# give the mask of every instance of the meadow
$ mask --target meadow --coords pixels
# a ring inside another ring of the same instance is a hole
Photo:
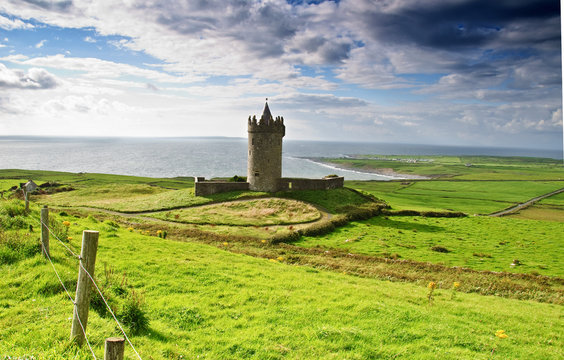
[[[394,209],[409,209],[425,211],[439,210],[460,211],[469,214],[477,214],[486,215],[526,201],[535,197],[564,187],[564,181],[450,181],[446,180],[418,181],[392,181],[388,182],[374,181],[347,181],[346,186],[367,192],[386,201]]]
[[[433,178],[467,180],[564,180],[564,175],[562,169],[562,160],[543,158],[515,157],[469,156],[416,156],[394,155],[389,156],[381,155],[366,155],[352,158],[321,159],[321,161],[356,170],[380,172],[388,170],[403,174],[423,176]]]
[[[424,286],[359,277],[332,271],[289,264],[285,258],[256,258],[231,252],[226,246],[210,246],[193,239],[178,241],[163,239],[118,227],[108,221],[100,223],[94,219],[65,216],[57,219],[71,219],[69,247],[78,251],[81,230],[86,229],[101,229],[96,275],[100,283],[107,281],[108,273],[117,274],[118,280],[127,278],[125,289],[142,295],[142,308],[148,321],[147,329],[131,336],[132,343],[144,359],[223,358],[282,359],[319,358],[365,359],[370,358],[422,358],[479,359],[502,358],[555,359],[562,356],[564,325],[561,318],[561,305],[557,305],[456,292],[452,288],[434,290],[432,300],[428,298],[430,290]],[[0,282],[0,354],[13,358],[88,359],[92,356],[86,347],[78,349],[68,341],[72,307],[45,259],[38,254],[1,266],[5,275]],[[103,339],[118,333],[112,320],[95,309],[91,309],[87,334],[98,357],[103,353]],[[76,278],[77,264],[60,245],[52,244],[52,258],[63,280],[71,289]],[[504,330],[507,338],[496,337],[497,330]],[[136,357],[127,347],[126,358]]]
[[[347,188],[327,191],[294,191],[273,194],[238,192],[196,198],[191,178],[162,179],[112,175],[13,170],[0,170],[0,226],[0,271],[8,276],[0,276],[0,358],[91,359],[92,355],[86,347],[78,348],[69,340],[72,306],[50,265],[39,252],[39,208],[48,204],[51,214],[50,227],[66,246],[78,253],[82,231],[88,229],[101,232],[95,276],[143,359],[230,358],[269,359],[359,359],[398,358],[493,359],[498,358],[563,359],[564,256],[561,250],[564,230],[564,194],[554,195],[508,217],[473,216],[507,208],[564,186],[563,169],[547,159],[435,157],[434,164],[425,164],[435,179],[382,182],[346,181]],[[92,297],[88,331],[97,358],[102,356],[104,339],[119,333],[98,298]],[[75,288],[78,266],[59,241],[50,238],[54,265],[68,289]],[[32,177],[37,183],[52,182],[58,190],[32,196],[31,212],[24,212],[23,202],[6,190]],[[427,216],[398,216],[400,210],[433,211]],[[440,217],[454,211],[467,213],[464,217]],[[126,359],[137,358],[127,346]],[[467,180],[481,177],[492,179],[487,181]],[[414,165],[393,160],[405,167]]]

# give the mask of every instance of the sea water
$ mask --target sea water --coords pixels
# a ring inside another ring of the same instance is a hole
[[[241,138],[110,138],[32,137],[9,136],[0,138],[0,169],[20,169],[119,174],[152,177],[200,176],[209,177],[230,177],[234,175],[246,176],[247,148],[247,139]],[[317,161],[316,158],[329,157],[342,157],[363,154],[397,155],[470,155],[520,156],[543,157],[562,159],[562,153],[558,150],[543,150],[419,145],[284,140],[283,149],[283,176],[318,178],[331,174],[343,175],[346,179],[367,180],[373,179],[386,180],[392,179],[386,176],[333,168]]]

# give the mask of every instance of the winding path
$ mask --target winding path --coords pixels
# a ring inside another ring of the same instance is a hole
[[[496,212],[489,214],[489,216],[496,217],[507,215],[518,211],[524,209],[541,200],[554,195],[564,192],[564,188],[562,188],[552,192],[536,197],[527,201],[523,203],[518,204],[512,207]]]

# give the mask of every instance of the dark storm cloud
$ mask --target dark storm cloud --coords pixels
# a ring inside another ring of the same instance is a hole
[[[299,93],[276,97],[275,100],[277,106],[282,106],[286,108],[305,109],[317,109],[338,108],[361,107],[365,107],[369,105],[366,101],[356,98],[352,98],[338,97],[333,95],[309,94],[300,94]]]
[[[35,0],[22,0],[25,2],[36,6],[46,10],[57,11],[62,12],[66,11],[71,8],[73,4],[72,0],[55,1]]]
[[[539,41],[557,42],[560,38],[558,28],[551,26],[551,22],[559,19],[560,11],[558,0],[521,1],[517,0],[474,0],[454,3],[440,2],[423,2],[389,12],[384,12],[374,6],[374,11],[366,11],[360,15],[361,21],[367,26],[369,34],[376,40],[388,43],[404,43],[442,49],[451,49],[465,47],[480,47],[501,40],[518,44],[522,46],[533,45]]]

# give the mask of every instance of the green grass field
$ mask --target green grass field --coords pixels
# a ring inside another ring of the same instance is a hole
[[[352,253],[382,256],[444,264],[448,266],[459,266],[482,270],[528,273],[536,273],[553,276],[564,277],[564,252],[560,251],[564,232],[564,222],[529,221],[506,218],[474,217],[462,218],[432,218],[403,216],[376,217],[363,221],[351,223],[326,236],[304,237],[295,244],[306,247],[340,248]],[[432,251],[432,247],[442,247],[450,252]],[[521,265],[511,266],[514,259],[520,260]]]
[[[564,187],[564,181],[446,181],[434,180],[432,181],[395,181],[391,182],[375,181],[347,181],[346,186],[365,191],[384,200],[394,209],[433,210],[439,210],[460,211],[469,214],[487,214],[507,208],[535,197]]]
[[[49,181],[70,186],[76,190],[32,197],[31,212],[26,215],[22,201],[0,199],[0,311],[0,359],[92,359],[88,348],[77,349],[69,340],[72,308],[49,263],[39,254],[39,207],[48,203],[51,214],[50,228],[73,250],[78,253],[83,229],[100,231],[96,277],[143,359],[395,359],[564,359],[564,258],[562,252],[564,225],[564,194],[553,196],[508,217],[471,216],[463,218],[434,218],[419,216],[378,216],[359,221],[340,221],[378,202],[366,193],[388,202],[393,210],[461,211],[470,214],[487,214],[563,187],[561,166],[548,159],[436,157],[415,171],[461,179],[485,178],[493,181],[419,181],[369,182],[347,181],[348,188],[325,191],[297,191],[275,194],[236,192],[204,197],[194,197],[192,178],[160,179],[113,175],[11,170],[0,170],[0,192],[31,178],[39,184]],[[88,335],[97,357],[102,357],[104,338],[120,334],[96,298],[90,308]],[[51,249],[56,269],[74,296],[78,264],[52,236]],[[338,225],[322,235],[302,237],[291,243],[276,243],[274,237],[323,224],[338,219]],[[408,167],[413,165],[398,161],[376,160]],[[134,332],[145,317],[149,327]],[[137,358],[127,346],[125,359]],[[507,338],[496,337],[497,330],[504,330]],[[429,282],[438,284],[431,293]]]
[[[201,205],[214,202],[234,200],[247,197],[265,197],[267,193],[244,191],[216,194],[205,197],[195,196],[193,188],[171,190],[151,185],[141,184],[120,184],[116,185],[103,185],[86,187],[74,191],[57,193],[53,195],[39,196],[38,202],[52,206],[75,207],[92,207],[115,211],[132,213],[173,209]]]
[[[410,175],[417,175],[438,178],[454,178],[464,180],[564,180],[564,169],[561,160],[541,158],[511,157],[469,156],[402,156],[394,155],[390,156],[376,155],[358,156],[354,159],[349,158],[327,159],[322,160],[344,167],[362,171],[370,171],[384,169],[390,169],[398,173]],[[417,160],[417,162],[408,162],[407,160]]]
[[[184,358],[315,359],[414,358],[483,359],[500,358],[555,359],[562,357],[564,327],[561,306],[461,293],[452,298],[452,289],[435,290],[432,305],[427,298],[429,291],[426,287],[364,278],[288,264],[284,261],[254,258],[194,242],[171,241],[127,231],[86,219],[74,219],[70,229],[72,247],[78,249],[80,230],[98,228],[105,229],[100,238],[96,275],[97,279],[104,279],[104,264],[111,265],[117,274],[127,273],[127,286],[142,294],[145,300],[144,308],[149,322],[148,331],[131,337],[132,341],[143,358],[179,359]],[[0,354],[14,358],[29,357],[55,359],[91,359],[88,348],[77,349],[69,345],[70,321],[72,306],[60,288],[50,265],[39,255],[1,267],[4,275],[0,280]],[[97,356],[102,357],[104,338],[118,334],[112,320],[91,309],[87,333]],[[60,246],[52,244],[55,265],[68,286],[76,279],[77,265]],[[509,338],[501,339],[495,336],[496,330],[504,330]],[[133,359],[134,355],[128,347],[125,358]]]

